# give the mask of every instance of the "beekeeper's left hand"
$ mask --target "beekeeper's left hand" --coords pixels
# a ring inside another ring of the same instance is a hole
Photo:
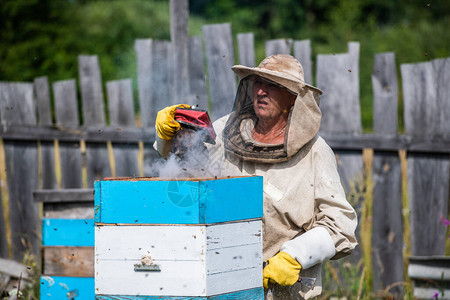
[[[269,282],[275,283],[282,286],[291,286],[295,284],[298,280],[300,271],[302,267],[295,259],[285,252],[280,252],[274,256],[267,261],[267,264],[263,271],[263,285],[265,289],[268,289]]]
[[[176,105],[170,106],[160,110],[157,114],[155,126],[158,137],[164,140],[171,140],[177,131],[180,130],[181,126],[174,118],[176,108],[190,108],[190,105],[186,104],[178,104]]]

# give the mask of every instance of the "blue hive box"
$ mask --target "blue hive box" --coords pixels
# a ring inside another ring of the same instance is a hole
[[[118,180],[96,181],[95,186],[95,223],[156,224],[206,224],[258,218],[262,218],[263,210],[262,177],[254,176],[252,177],[237,177],[220,179],[176,180],[141,179],[129,180]]]

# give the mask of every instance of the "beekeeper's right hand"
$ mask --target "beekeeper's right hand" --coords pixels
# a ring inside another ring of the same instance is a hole
[[[265,289],[268,289],[269,283],[275,283],[282,286],[291,286],[295,284],[298,280],[300,272],[302,268],[301,264],[285,252],[280,252],[272,257],[267,261],[267,264],[263,270],[263,285]]]
[[[167,107],[161,110],[157,113],[156,122],[155,126],[158,137],[164,140],[171,140],[175,134],[182,126],[174,119],[175,111],[178,108],[190,108],[190,105],[186,104],[178,104],[171,106]]]

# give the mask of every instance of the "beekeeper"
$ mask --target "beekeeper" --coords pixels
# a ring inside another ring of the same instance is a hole
[[[210,167],[218,172],[225,170],[244,175],[262,175],[264,183],[263,255],[266,265],[263,271],[263,283],[266,290],[270,287],[275,299],[307,299],[321,294],[321,264],[329,259],[336,259],[349,255],[357,244],[354,233],[357,225],[357,217],[355,211],[347,201],[339,178],[335,156],[331,149],[318,134],[321,120],[321,112],[319,108],[319,97],[322,92],[317,88],[305,83],[302,65],[291,55],[272,55],[263,60],[258,67],[252,68],[236,64],[232,69],[240,79],[233,110],[230,114],[214,122],[214,128],[217,134],[216,145],[209,145]],[[173,119],[175,108],[180,106],[171,106],[159,112],[156,120],[157,138],[156,147],[161,154],[167,155],[167,147],[179,126]],[[303,277],[316,278],[314,286],[299,283],[299,275]]]

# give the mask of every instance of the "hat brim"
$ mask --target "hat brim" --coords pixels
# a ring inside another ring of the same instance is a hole
[[[236,65],[232,67],[233,72],[240,78],[238,79],[243,79],[251,75],[257,75],[261,77],[266,78],[275,82],[287,88],[296,94],[300,93],[302,89],[306,87],[316,91],[323,95],[323,91],[299,79],[288,74],[273,70],[262,68],[254,67],[249,67],[241,65]]]

